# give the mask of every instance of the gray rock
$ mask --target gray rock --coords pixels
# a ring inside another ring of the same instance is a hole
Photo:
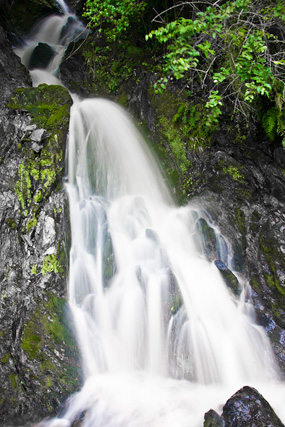
[[[40,143],[42,140],[45,134],[45,129],[39,129],[35,128],[31,133],[30,137],[31,141],[38,143]]]
[[[226,403],[223,408],[222,416],[226,422],[226,426],[237,427],[269,427],[267,426],[276,427],[285,427],[269,404],[257,390],[249,386],[245,386],[233,395]]]

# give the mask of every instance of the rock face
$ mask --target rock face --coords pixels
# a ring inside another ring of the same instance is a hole
[[[0,413],[1,425],[22,425],[27,421],[37,421],[46,415],[56,413],[60,405],[79,385],[78,357],[76,345],[71,331],[69,315],[65,297],[70,233],[68,219],[68,205],[62,184],[64,163],[64,153],[71,101],[68,92],[63,88],[43,85],[38,88],[31,88],[29,76],[14,53],[2,29],[0,29],[1,60],[0,149],[0,284]]]
[[[12,1],[8,0],[0,0],[0,25],[4,27],[10,34],[14,34],[18,36],[21,36],[28,32],[37,21],[53,13],[59,13],[59,8],[55,0],[45,0],[41,1],[33,0],[16,0]]]

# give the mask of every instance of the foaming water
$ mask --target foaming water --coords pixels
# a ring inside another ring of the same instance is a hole
[[[284,386],[278,382],[278,372],[268,338],[262,328],[253,322],[251,305],[243,290],[240,298],[234,296],[224,283],[217,268],[203,253],[203,237],[198,231],[198,221],[208,216],[197,206],[175,207],[162,177],[136,129],[124,111],[109,101],[98,99],[88,99],[74,104],[71,113],[69,144],[69,182],[67,188],[69,193],[72,231],[72,247],[70,257],[69,301],[73,314],[81,354],[85,380],[82,390],[71,397],[61,417],[42,423],[51,426],[70,426],[75,419],[81,419],[82,426],[115,427],[167,427],[202,426],[205,412],[212,408],[221,411],[221,405],[239,388],[247,384],[256,387],[269,401],[283,420],[285,415],[280,396],[284,395]],[[217,252],[227,261],[232,253],[229,244],[217,231]]]

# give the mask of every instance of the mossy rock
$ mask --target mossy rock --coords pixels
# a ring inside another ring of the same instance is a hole
[[[216,266],[219,270],[225,282],[228,287],[232,291],[234,295],[239,296],[241,292],[241,288],[240,286],[237,278],[231,270],[227,268],[227,266],[221,261],[216,259],[215,264]]]
[[[67,126],[69,122],[69,110],[72,104],[72,100],[67,90],[63,86],[41,84],[37,87],[29,88],[20,88],[16,89],[10,101],[7,105],[10,108],[18,110],[25,110],[29,112],[33,119],[33,121],[39,128],[43,128],[50,132],[54,132],[56,129],[60,129]]]
[[[36,215],[35,211],[38,204],[44,201],[43,199],[48,197],[52,189],[60,189],[62,182],[62,173],[64,165],[63,156],[65,149],[66,137],[68,130],[70,113],[69,112],[72,102],[71,98],[67,90],[60,86],[43,84],[33,88],[22,88],[16,89],[7,106],[13,110],[26,111],[31,115],[33,124],[43,131],[45,129],[44,136],[39,151],[35,153],[32,148],[32,144],[29,138],[24,135],[22,141],[21,158],[24,160],[19,164],[18,171],[18,180],[15,184],[15,191],[19,200],[22,212],[27,216],[29,211],[34,210],[34,214],[30,218],[36,223]]]
[[[258,294],[262,293],[263,299],[267,301],[267,305],[277,324],[283,328],[285,328],[285,273],[284,275],[285,267],[285,263],[284,254],[279,249],[279,242],[271,236],[271,237],[265,232],[260,234],[260,249],[263,268],[262,272],[264,277],[262,278],[266,285],[266,287],[258,288],[256,290]],[[256,283],[253,284],[257,287]]]
[[[266,259],[268,265],[269,271],[264,273],[266,280],[270,288],[274,290],[280,297],[285,297],[285,276],[283,272],[285,271],[285,261],[283,253],[278,250],[279,244],[276,239],[265,236],[265,234],[261,234],[260,241],[260,248]]]
[[[28,368],[24,367],[21,373],[21,384],[28,390],[30,389],[29,378],[32,373],[33,378],[33,383],[37,384],[37,391],[43,398],[44,403],[48,407],[53,397],[60,398],[66,397],[77,389],[81,383],[80,379],[79,356],[77,347],[72,330],[70,329],[68,316],[70,317],[65,300],[57,297],[53,294],[47,294],[48,302],[39,301],[38,305],[25,325],[23,333],[21,347],[25,355],[28,360],[27,365],[33,366],[33,371],[30,373]]]

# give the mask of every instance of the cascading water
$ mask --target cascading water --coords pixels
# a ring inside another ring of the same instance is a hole
[[[74,420],[80,419],[84,427],[170,427],[202,426],[204,413],[211,408],[215,409],[240,387],[247,384],[257,387],[271,403],[281,418],[285,419],[282,397],[285,388],[278,381],[278,375],[269,341],[263,329],[255,324],[251,314],[253,310],[248,299],[245,285],[239,298],[234,296],[225,284],[216,266],[205,255],[203,237],[199,233],[199,221],[208,217],[198,206],[176,207],[172,201],[163,179],[143,140],[125,112],[113,103],[102,99],[89,99],[75,102],[71,110],[67,191],[69,195],[72,233],[72,244],[70,259],[69,302],[72,312],[82,360],[84,383],[82,390],[70,398],[60,417],[40,424],[47,426],[71,426]],[[55,16],[45,21],[44,28],[33,37],[34,44],[44,32],[47,44],[57,44],[64,20],[69,12],[64,10],[65,16],[56,20],[58,27],[56,40],[51,39],[50,31],[54,34]],[[222,261],[230,266],[230,246],[223,237],[217,236],[217,252]],[[37,69],[33,76],[36,80],[39,74]],[[22,57],[29,54],[22,48]]]
[[[253,384],[261,388],[273,386],[278,376],[269,342],[263,329],[255,324],[249,315],[248,302],[242,297],[238,300],[228,290],[214,264],[208,261],[197,247],[197,222],[204,214],[196,207],[177,208],[173,204],[160,174],[136,129],[122,109],[108,101],[100,99],[91,99],[76,103],[72,106],[69,141],[69,192],[73,242],[71,251],[69,297],[82,356],[85,384],[81,392],[72,397],[62,418],[53,421],[52,425],[69,425],[84,412],[83,426],[201,426],[204,412],[222,402],[244,384]]]
[[[70,42],[75,42],[87,36],[89,32],[79,20],[69,10],[63,0],[58,1],[59,6],[63,13],[62,15],[53,15],[44,19],[32,29],[30,36],[24,39],[21,44],[14,49],[15,53],[21,58],[21,61],[26,68],[30,70],[30,74],[33,82],[33,86],[37,86],[43,83],[58,85],[62,84],[58,77],[60,64],[67,48]]]

